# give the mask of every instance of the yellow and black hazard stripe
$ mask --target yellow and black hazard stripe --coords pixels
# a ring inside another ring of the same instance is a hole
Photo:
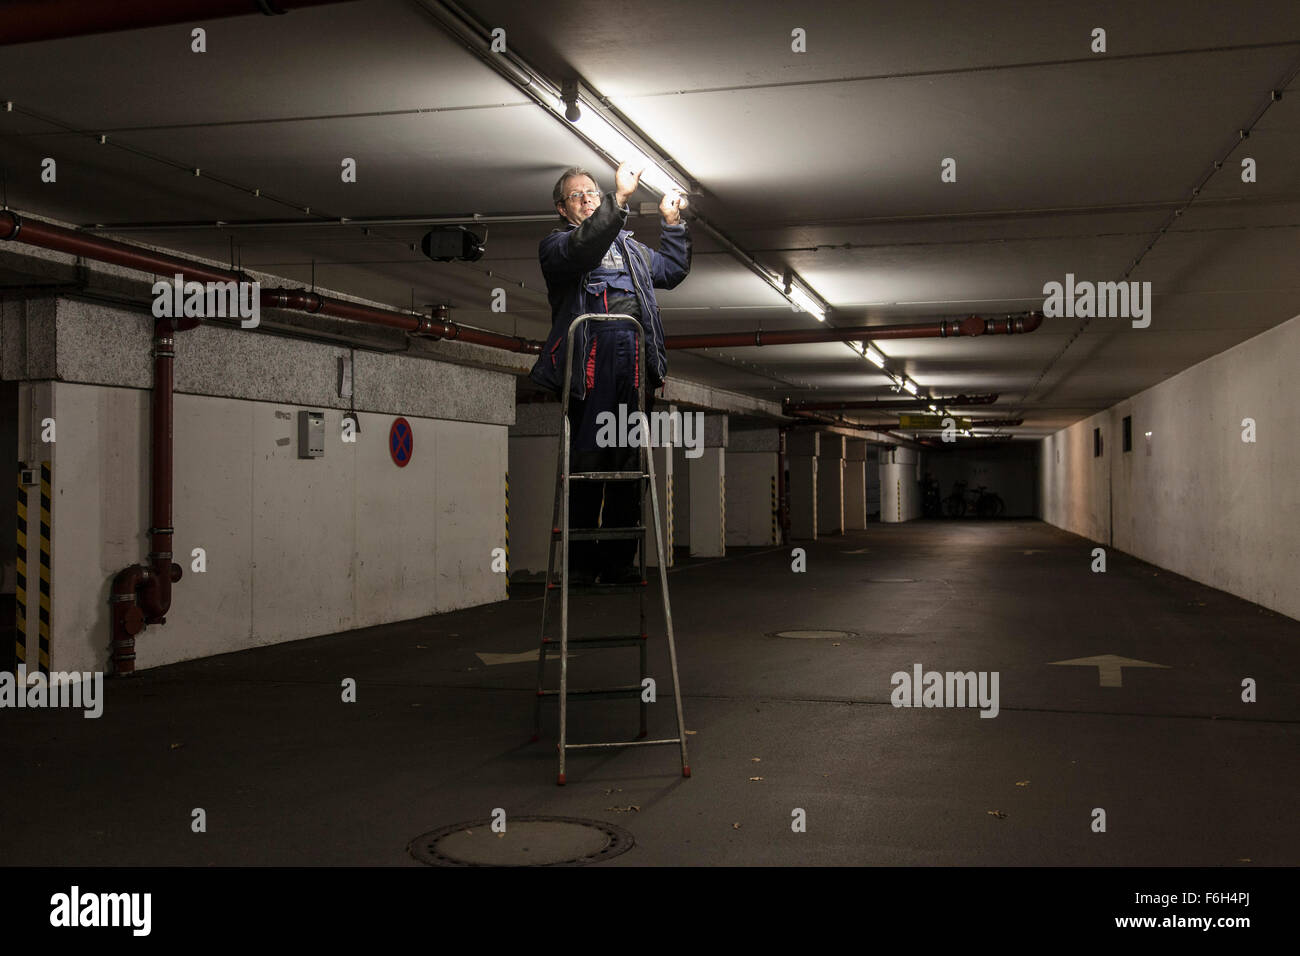
[[[778,535],[778,511],[777,480],[775,475],[772,475],[770,480],[771,496],[771,542],[774,546],[780,543]]]
[[[725,553],[726,510],[725,479],[725,473],[720,478],[719,486],[720,502],[719,530],[720,536],[719,543],[720,549],[720,553]]]
[[[51,574],[52,480],[52,462],[46,461],[41,463],[40,518],[40,561],[38,659],[38,666],[41,673],[48,676],[50,667]]]
[[[666,519],[667,529],[665,547],[665,560],[669,568],[673,567],[674,556],[674,528],[673,515],[674,511],[673,494],[673,477],[671,473],[666,476]]]
[[[16,536],[17,552],[16,556],[15,661],[16,666],[26,664],[26,653],[27,609],[26,605],[27,541],[27,492],[23,480],[23,469],[20,462],[18,475],[17,498],[17,526]]]
[[[509,556],[510,552],[509,483],[509,475],[508,470],[505,473],[505,555],[506,593],[508,599],[509,596],[510,570]]]

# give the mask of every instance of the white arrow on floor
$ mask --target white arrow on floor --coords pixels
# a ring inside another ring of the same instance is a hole
[[[1108,654],[1048,663],[1052,665],[1097,667],[1099,671],[1099,687],[1122,687],[1122,668],[1127,667],[1160,668],[1170,670],[1170,666]]]

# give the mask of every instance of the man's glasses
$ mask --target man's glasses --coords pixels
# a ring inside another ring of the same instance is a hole
[[[567,199],[571,201],[580,201],[585,197],[589,197],[595,199],[600,199],[601,193],[597,190],[586,190],[584,191],[575,191],[571,192],[567,195]]]

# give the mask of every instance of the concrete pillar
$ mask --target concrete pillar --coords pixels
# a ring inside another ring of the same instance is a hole
[[[752,546],[768,546],[779,543],[779,536],[776,495],[779,442],[779,428],[765,428],[746,430],[730,430],[726,453],[726,543],[729,547]]]
[[[690,475],[690,552],[692,556],[716,557],[725,555],[726,535],[726,477],[725,460],[728,432],[726,415],[709,415],[704,418],[705,427],[702,454],[695,458],[687,458]]]
[[[842,534],[844,529],[844,437],[839,435],[823,435],[818,456],[817,501],[819,533],[823,535]]]
[[[675,458],[673,445],[680,441],[680,430],[676,436],[662,435],[660,445],[651,449],[660,516],[660,529],[667,566],[673,567],[673,549],[675,528],[674,513],[674,484]],[[658,567],[658,561],[655,540],[653,536],[651,502],[648,493],[643,499],[643,524],[647,528],[646,547],[646,567]],[[655,413],[662,411],[670,413],[677,412],[676,405],[656,405]]]
[[[918,518],[921,514],[920,492],[917,479],[918,455],[911,449],[896,447],[883,455],[880,466],[881,488],[881,521],[891,523],[904,522]]]
[[[690,545],[690,477],[689,460],[685,456],[685,449],[679,446],[672,448],[673,466],[673,517],[675,546],[682,547]],[[683,411],[683,416],[689,412]]]
[[[508,456],[510,483],[509,509],[510,525],[510,574],[546,573],[553,510],[560,425],[560,403],[522,403],[516,406],[516,423],[508,428]]]
[[[788,495],[790,518],[790,533],[792,539],[816,539],[818,531],[817,488],[819,433],[810,431],[790,431],[787,436],[787,447],[786,452],[789,481]]]
[[[880,520],[881,508],[881,489],[879,465],[880,461],[880,450],[874,446],[869,446],[867,451],[865,467],[866,479],[866,513],[869,519],[874,516],[875,520]]]
[[[857,439],[846,439],[846,446],[844,472],[844,513],[846,530],[866,530],[866,468],[867,441]]]

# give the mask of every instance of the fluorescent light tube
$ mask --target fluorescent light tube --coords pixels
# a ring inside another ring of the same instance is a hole
[[[825,311],[809,295],[796,285],[793,285],[788,297],[793,303],[816,317],[820,321],[824,321]]]
[[[584,100],[578,99],[581,115],[577,121],[570,124],[618,163],[627,162],[638,168],[644,168],[640,182],[648,187],[661,193],[676,192],[686,194],[688,190],[652,161],[622,133],[604,118],[596,108]],[[563,117],[565,107],[561,100],[556,111]]]
[[[864,357],[866,358],[878,367],[883,368],[885,363],[883,355],[877,351],[873,346],[867,345],[864,350]]]

